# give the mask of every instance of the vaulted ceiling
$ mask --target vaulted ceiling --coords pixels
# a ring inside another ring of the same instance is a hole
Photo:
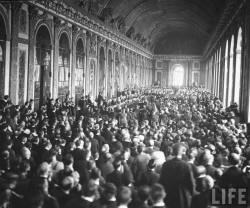
[[[212,33],[225,6],[226,0],[77,0],[79,1],[93,13],[105,22],[118,22],[118,26],[127,36],[149,47],[156,53],[202,53],[203,50]],[[94,7],[95,4],[95,11],[89,7]],[[194,50],[188,51],[194,46]],[[176,49],[174,43],[176,43]]]

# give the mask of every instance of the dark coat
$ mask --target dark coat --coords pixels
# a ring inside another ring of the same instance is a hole
[[[172,208],[190,208],[193,194],[195,189],[195,184],[193,174],[191,169],[189,165],[185,162],[177,158],[175,158],[164,163],[160,177],[160,181],[164,187],[167,193],[166,202],[167,206],[171,207]]]
[[[150,186],[159,181],[159,176],[160,178],[159,174],[151,170],[146,170],[148,171],[143,172],[139,178],[138,179],[137,184],[138,186],[142,185],[146,185]]]
[[[233,166],[226,170],[226,171],[222,176],[219,183],[220,183],[220,186],[224,188],[242,188],[247,187],[247,180],[245,176],[242,171],[238,168],[234,166]]]
[[[116,187],[119,187],[124,185],[123,180],[123,175],[120,171],[114,170],[113,172],[107,175],[107,182],[110,182],[116,185]]]
[[[75,196],[77,197],[74,197],[66,203],[67,204],[63,207],[68,208],[88,208],[92,207],[92,205],[93,203],[88,201],[83,198],[79,196]]]

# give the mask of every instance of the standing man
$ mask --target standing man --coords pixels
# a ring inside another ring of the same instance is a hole
[[[173,152],[174,158],[164,163],[160,177],[160,182],[164,187],[167,194],[166,203],[169,208],[190,208],[191,206],[192,197],[194,193],[195,187],[195,182],[193,177],[193,173],[190,167],[186,162],[182,160],[182,156],[186,154],[186,148],[184,144],[180,143],[173,144]]]

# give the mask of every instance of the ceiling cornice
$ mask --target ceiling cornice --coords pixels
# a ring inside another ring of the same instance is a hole
[[[44,0],[38,1],[40,2],[33,0],[29,0],[28,3],[29,3],[52,14],[52,15],[57,16],[72,24],[76,25],[82,28],[90,31],[115,43],[136,53],[146,57],[148,58],[152,58],[153,57],[153,53],[147,49],[143,47],[119,32],[115,31],[111,28],[93,19],[78,11],[77,11],[72,7],[61,2],[57,2]]]
[[[229,1],[224,10],[212,35],[207,44],[203,53],[203,59],[205,59],[208,57],[218,44],[218,43],[226,32],[228,28],[229,28],[233,21],[237,16],[245,4],[246,2],[246,0],[242,0],[241,4],[239,4],[239,0],[229,0]]]

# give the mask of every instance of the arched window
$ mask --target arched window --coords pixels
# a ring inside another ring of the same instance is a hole
[[[59,68],[58,77],[59,75],[58,84],[58,97],[62,99],[68,94],[69,94],[69,86],[70,68],[70,52],[69,41],[68,37],[66,33],[63,33],[60,38],[59,41],[59,61],[58,66],[59,64]]]
[[[209,88],[211,91],[212,93],[213,79],[213,57],[211,57],[209,63],[209,79],[208,83],[210,84],[208,84]]]
[[[43,25],[41,25],[37,31],[36,36],[36,54],[35,59],[34,80],[34,105],[36,110],[37,108],[45,103],[47,98],[50,97],[51,91],[50,87],[51,69],[51,39],[49,31],[47,26]]]
[[[104,92],[105,88],[105,55],[104,48],[102,47],[100,47],[100,51],[99,64],[99,92]]]
[[[209,88],[209,84],[208,86],[209,82],[208,84],[209,76],[209,61],[207,61],[206,64],[206,72],[205,81],[206,79],[205,84],[205,86],[208,90]]]
[[[80,99],[83,94],[84,90],[84,61],[85,57],[83,41],[82,39],[78,39],[76,47],[76,61],[75,78],[75,89],[76,101]]]
[[[243,29],[239,28],[237,40],[236,53],[236,64],[235,79],[234,96],[234,102],[238,104],[239,106],[240,102],[240,97],[241,79],[241,67],[242,49],[242,30]]]
[[[114,94],[112,94],[113,86],[113,70],[112,63],[113,61],[112,56],[112,52],[110,49],[108,52],[108,78],[107,76],[108,87],[107,94],[108,98],[112,98],[110,97]]]
[[[218,55],[217,70],[218,70],[217,83],[217,94],[216,92],[218,98],[219,96],[220,98],[220,90],[221,84],[220,80],[221,74],[221,48],[219,48]]]
[[[173,86],[178,87],[180,87],[184,85],[184,69],[182,65],[177,65],[174,67],[173,74]]]
[[[0,13],[0,16],[0,48],[0,100],[3,96],[4,94],[5,82],[5,78],[4,80],[5,74],[5,54],[6,36],[6,28],[5,23],[3,18]]]
[[[216,94],[217,80],[216,82],[217,76],[217,51],[214,55],[213,62],[213,69],[214,73],[213,80],[213,94]]]
[[[223,92],[223,103],[226,108],[227,102],[227,94],[228,78],[227,80],[228,76],[228,42],[227,40],[226,45],[224,57],[225,61],[224,73],[223,77],[224,81]]]
[[[231,39],[230,52],[230,58],[229,62],[230,61],[229,69],[228,86],[228,93],[227,106],[229,106],[230,105],[232,101],[233,89],[233,83],[234,79],[233,81],[234,65],[234,37],[233,35]]]
[[[218,75],[218,51],[217,49],[215,56],[215,64],[214,62],[215,66],[215,82],[214,93],[217,97],[217,93],[218,79],[217,81]]]
[[[114,86],[114,94],[117,95],[117,91],[120,91],[120,82],[119,84],[120,76],[120,64],[119,55],[117,51],[115,54],[115,71],[114,75],[115,73],[114,77],[115,75]]]

